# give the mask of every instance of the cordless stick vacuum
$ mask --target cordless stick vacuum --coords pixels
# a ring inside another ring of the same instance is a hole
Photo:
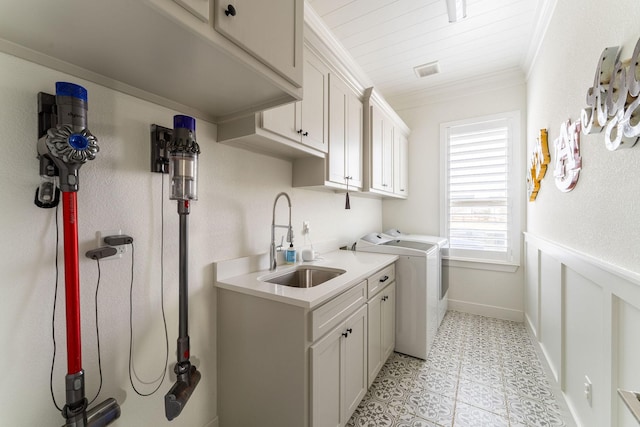
[[[177,362],[174,369],[177,378],[175,383],[165,396],[165,410],[166,418],[170,421],[179,416],[201,378],[201,373],[189,362],[190,352],[188,330],[188,216],[190,212],[190,200],[197,200],[197,166],[200,150],[195,138],[195,119],[191,117],[177,114],[174,118],[174,125],[173,136],[167,147],[169,154],[169,169],[171,184],[171,200],[177,200],[177,208],[179,216],[179,334],[177,341]]]
[[[66,420],[64,427],[101,427],[107,425],[120,416],[120,408],[115,399],[110,398],[89,410],[84,388],[85,381],[82,366],[81,342],[80,299],[77,212],[77,195],[79,183],[79,169],[86,161],[94,159],[99,149],[96,138],[87,130],[87,92],[85,88],[71,83],[56,82],[56,96],[39,92],[39,139],[37,145],[38,157],[40,161],[40,171],[43,181],[36,193],[36,205],[43,207],[51,207],[58,202],[53,194],[58,192],[53,183],[57,175],[62,193],[63,212],[64,260],[67,351],[67,374],[65,379],[66,399],[62,414]]]

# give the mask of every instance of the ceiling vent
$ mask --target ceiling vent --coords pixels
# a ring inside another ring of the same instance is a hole
[[[414,67],[414,71],[417,77],[420,78],[439,73],[440,71],[439,65],[438,61],[434,61],[429,63],[424,64]]]

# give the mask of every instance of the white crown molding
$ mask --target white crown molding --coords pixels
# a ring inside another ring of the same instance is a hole
[[[362,94],[365,88],[373,86],[373,82],[364,72],[311,6],[305,0],[304,15],[304,20],[305,26],[304,33],[305,45],[310,48],[317,54],[335,68],[347,82],[351,84],[358,92]]]
[[[535,26],[527,51],[522,63],[522,68],[525,73],[525,79],[528,80],[531,72],[536,60],[543,42],[557,4],[557,0],[541,0],[541,4],[536,13]]]
[[[397,126],[400,126],[401,130],[405,135],[409,135],[410,129],[403,120],[394,109],[383,97],[377,90],[375,87],[370,87],[365,90],[364,98],[365,102],[374,103],[387,115],[388,115]]]
[[[348,84],[365,98],[371,98],[392,118],[397,125],[401,126],[405,133],[409,134],[409,128],[386,100],[373,86],[373,82],[357,63],[310,5],[305,1],[304,17],[305,23],[305,29],[304,33],[305,45],[326,61],[331,67],[335,69]]]

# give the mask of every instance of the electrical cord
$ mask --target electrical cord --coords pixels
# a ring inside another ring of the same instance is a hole
[[[95,303],[95,321],[96,327],[97,349],[98,356],[99,378],[99,387],[94,398],[89,402],[89,406],[96,400],[101,390],[103,383],[103,377],[101,363],[100,337],[99,332],[98,304],[98,296],[100,285],[101,272],[99,258],[96,258],[98,273],[95,295],[94,299]]]
[[[62,412],[62,408],[58,405],[54,395],[53,384],[53,377],[56,353],[55,322],[59,278],[58,254],[59,252],[59,222],[58,218],[59,212],[59,205],[57,205],[55,211],[56,244],[55,251],[55,285],[52,320],[52,331],[53,353],[50,375],[50,390],[53,403],[58,411]]]
[[[56,274],[54,290],[54,296],[52,320],[52,331],[53,353],[50,374],[50,390],[53,403],[57,410],[63,412],[55,398],[53,387],[53,377],[57,348],[55,333],[55,319],[57,302],[59,279],[59,233],[58,204],[55,211],[56,240],[55,261],[55,270]],[[93,399],[87,405],[91,405],[97,398],[101,390],[103,383],[103,377],[101,365],[101,359],[98,308],[98,298],[101,274],[99,259],[96,258],[98,273],[95,296],[94,298],[95,304],[95,311],[96,331],[98,356],[99,378],[100,378],[98,391]]]
[[[136,387],[133,381],[132,371],[140,382],[146,383],[140,380],[136,373],[133,358],[133,294],[134,272],[134,246],[133,242],[129,243],[131,246],[131,271],[130,294],[130,314],[129,318],[130,322],[129,368],[129,380],[134,391],[139,395],[143,397],[147,397],[155,394],[163,383],[167,372],[169,352],[169,346],[167,325],[164,304],[164,175],[161,174],[162,183],[161,190],[161,254],[160,258],[161,270],[161,276],[160,280],[161,288],[161,309],[164,327],[166,352],[165,358],[165,362],[161,377],[153,381],[160,381],[153,391],[149,393],[142,393]]]

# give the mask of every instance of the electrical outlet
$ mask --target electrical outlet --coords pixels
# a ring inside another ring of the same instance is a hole
[[[303,225],[302,232],[303,235],[309,234],[310,228],[310,222],[308,221],[303,221]]]
[[[585,398],[586,398],[589,405],[590,406],[592,406],[592,385],[591,381],[588,376],[585,375],[584,392]]]
[[[119,230],[114,230],[100,231],[96,232],[97,243],[97,247],[107,246],[104,241],[104,237],[109,236],[114,236],[122,234],[122,230],[118,229]],[[117,251],[115,255],[108,257],[102,258],[107,260],[123,258],[122,257],[127,251],[127,245],[119,245],[117,246],[113,246]]]

